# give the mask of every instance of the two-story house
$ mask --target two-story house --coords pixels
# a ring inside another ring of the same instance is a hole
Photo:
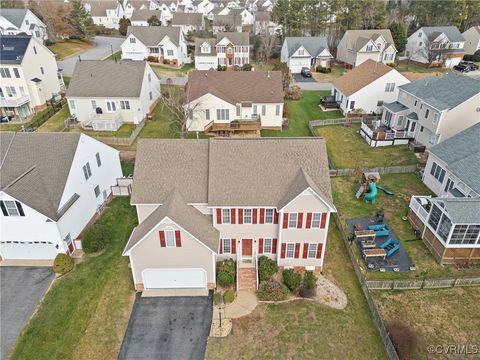
[[[161,12],[161,20],[162,24],[171,24],[173,16],[173,13],[177,11],[177,2],[175,1],[160,1],[156,0],[158,1],[152,1],[150,8],[150,10],[160,10]]]
[[[81,248],[81,242],[75,240],[85,227],[97,214],[111,194],[111,186],[116,184],[116,179],[122,177],[122,173],[118,151],[86,135],[78,133],[24,133],[0,132],[0,157],[2,161],[0,165],[0,259],[5,260],[53,260],[58,253],[72,254],[76,248]]]
[[[155,73],[147,62],[131,61],[123,61],[117,62],[111,61],[83,60],[77,62],[66,95],[70,112],[81,123],[82,127],[100,131],[116,131],[125,123],[138,124],[145,119],[146,115],[150,113],[156,101],[160,95],[160,82]]]
[[[198,70],[203,70],[216,69],[218,65],[230,67],[237,66],[242,66],[249,63],[250,59],[249,33],[245,32],[229,32],[225,33],[216,33],[216,39],[209,39],[197,38],[195,42],[195,68]]]
[[[369,135],[370,139],[378,141],[370,143],[373,146],[389,145],[393,143],[384,143],[393,139],[412,139],[417,143],[429,148],[480,122],[480,81],[473,78],[455,73],[448,73],[441,77],[428,77],[400,86],[397,101],[390,103],[385,103],[380,127],[373,129],[373,134]]]
[[[159,139],[141,140],[138,144],[131,203],[137,208],[139,224],[133,231],[123,253],[129,257],[135,290],[140,291],[168,289],[203,290],[205,296],[208,290],[216,287],[216,261],[231,258],[237,262],[237,290],[256,290],[257,284],[255,278],[258,257],[264,255],[274,259],[280,268],[304,269],[318,272],[323,270],[331,214],[336,212],[332,199],[325,142],[323,138],[300,138],[222,139],[215,138],[207,140],[163,140]],[[249,282],[245,280],[244,273],[254,273]]]
[[[135,11],[142,10],[154,10],[155,8],[155,1],[151,0],[123,0],[124,10],[124,16],[130,20],[132,16]]]
[[[465,31],[462,35],[463,36],[465,40],[464,47],[465,54],[473,55],[474,54],[478,51],[480,50],[480,25],[476,25],[478,26],[473,26]]]
[[[46,101],[59,94],[61,88],[55,56],[38,38],[25,35],[0,35],[0,107],[0,114],[8,116],[10,121],[25,121],[37,109],[45,105]]]
[[[189,32],[194,32],[204,30],[205,28],[204,18],[202,13],[189,13],[175,12],[173,15],[171,24],[173,26],[177,26],[181,28],[183,33],[186,34]]]
[[[10,9],[2,8],[0,15],[0,35],[17,35],[21,33],[35,37],[43,42],[48,39],[47,28],[45,24],[31,11],[28,9]]]
[[[195,12],[201,13],[204,15],[202,16],[207,16],[215,7],[214,3],[212,1],[206,0],[197,0],[195,6]]]
[[[147,59],[152,57],[161,63],[165,59],[170,64],[182,66],[187,58],[187,48],[183,33],[179,27],[157,27],[129,26],[127,30],[127,37],[121,46],[122,52],[122,59],[141,60]]]
[[[119,20],[125,15],[123,3],[117,0],[87,0],[84,5],[86,10],[90,13],[93,21],[96,25],[102,25],[107,28],[116,29],[118,30],[119,26]]]
[[[456,26],[440,26],[428,27],[424,26],[409,36],[406,46],[406,56],[410,60],[431,66],[439,66],[447,68],[452,68],[461,61],[465,53],[464,47],[465,43],[465,39]]]
[[[374,29],[370,30],[347,30],[337,46],[337,60],[344,63],[348,67],[354,67],[359,65],[369,59],[386,64],[393,63],[397,52],[390,30],[386,29]]]
[[[282,63],[286,63],[292,74],[298,74],[305,67],[315,72],[317,65],[326,68],[330,68],[333,57],[329,51],[327,39],[326,37],[286,37],[282,46],[280,59]]]
[[[283,122],[283,112],[284,96],[282,84],[282,76],[280,71],[271,71],[267,72],[257,71],[217,71],[213,70],[205,71],[194,70],[189,72],[185,92],[187,99],[186,110],[191,115],[186,124],[188,131],[202,131],[213,134],[228,136],[239,133],[258,135],[261,129],[272,129],[281,130]]]

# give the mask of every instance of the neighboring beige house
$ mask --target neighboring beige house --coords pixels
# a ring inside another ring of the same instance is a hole
[[[344,63],[348,67],[354,67],[359,65],[368,59],[369,59],[386,64],[393,63],[395,60],[396,50],[390,30],[386,29],[377,29],[373,30],[347,30],[337,46],[337,60]]]
[[[130,123],[137,124],[144,120],[147,114],[151,112],[152,108],[160,94],[160,81],[148,63],[136,61],[122,61],[118,62],[94,60],[83,60],[77,62],[66,95],[68,103],[70,114],[75,115],[83,128],[91,128],[97,131],[116,131],[123,123]]]
[[[161,24],[162,25],[167,25],[166,23],[162,23],[162,18],[161,14],[162,14],[160,10],[139,9],[141,10],[135,10],[132,15],[130,19],[131,23],[131,26],[149,26],[148,21],[151,17],[156,17]]]
[[[473,78],[455,73],[448,73],[441,77],[428,77],[400,86],[397,101],[383,104],[384,109],[381,122],[376,129],[366,129],[362,123],[362,129],[369,135],[367,141],[376,140],[370,144],[374,146],[392,145],[391,140],[399,138],[408,138],[429,148],[480,122],[480,81]]]
[[[215,34],[219,32],[242,32],[242,19],[240,15],[230,14],[226,15],[216,15],[213,20],[212,27],[213,25],[213,33]]]
[[[250,54],[249,33],[245,32],[235,33],[237,32],[228,32],[226,33],[217,33],[215,39],[211,39],[197,38],[195,41],[195,68],[198,70],[202,70],[217,69],[218,64],[219,65],[230,67],[237,66],[241,67],[242,66],[249,63]]]
[[[281,62],[286,63],[291,73],[296,74],[300,73],[302,69],[306,67],[312,71],[316,71],[316,67],[320,66],[324,68],[330,68],[333,57],[329,51],[327,39],[326,37],[286,37],[281,49]]]
[[[43,45],[42,40],[28,35],[0,35],[0,115],[8,116],[10,121],[25,121],[37,109],[45,105],[46,101],[59,94],[64,81],[59,76],[55,55],[49,49]]]
[[[202,13],[190,13],[177,12],[173,14],[171,26],[179,26],[182,30],[185,35],[189,32],[194,32],[204,30],[205,28],[204,18]]]
[[[256,281],[258,257],[264,255],[274,259],[280,268],[304,269],[318,272],[323,270],[330,215],[336,211],[332,199],[325,141],[321,138],[218,139],[213,138],[208,140],[181,140],[141,139],[138,144],[131,203],[136,206],[139,224],[133,231],[122,255],[129,257],[135,290],[140,291],[175,289],[194,290],[197,295],[207,295],[207,289],[216,288],[216,262],[230,257],[238,262],[237,290],[255,291],[258,285]]]
[[[150,57],[154,57],[159,63],[165,60],[172,65],[182,66],[187,59],[187,47],[183,33],[179,27],[171,27],[155,26],[151,27],[137,26],[129,26],[127,30],[127,37],[121,46],[122,52],[122,59],[138,60],[142,61]]]
[[[476,25],[478,26],[473,26],[467,30],[461,35],[465,38],[464,48],[465,54],[471,55],[475,53],[476,51],[480,50],[480,25]]]
[[[185,91],[188,101],[186,109],[190,114],[190,118],[187,122],[187,130],[192,131],[202,131],[209,133],[227,136],[239,133],[257,135],[261,129],[281,129],[283,121],[283,111],[284,97],[282,83],[282,75],[280,71],[263,72],[259,71],[217,71],[213,70],[205,71],[194,70],[189,73]]]

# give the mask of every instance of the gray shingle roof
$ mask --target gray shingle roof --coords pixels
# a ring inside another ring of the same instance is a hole
[[[107,15],[107,10],[112,10],[117,8],[119,4],[118,0],[87,0],[89,1],[84,1],[85,3],[90,5],[91,8],[90,12],[91,16],[102,17],[108,16]]]
[[[442,160],[447,165],[447,169],[453,173],[473,190],[480,195],[480,123],[472,126],[432,147],[429,151]]]
[[[213,251],[217,253],[219,242],[219,232],[212,225],[212,217],[202,214],[192,206],[188,205],[177,189],[173,189],[165,200],[165,202],[155,210],[141,223],[133,231],[123,253],[127,252],[139,242],[155,227],[166,217],[169,218],[182,227]]]
[[[405,110],[409,108],[397,101],[393,101],[395,102],[387,103],[385,103],[382,105],[390,111],[394,113],[400,112]]]
[[[216,39],[212,38],[196,38],[195,41],[195,56],[215,56],[217,55],[215,46],[216,44]],[[210,52],[208,53],[202,53],[201,50],[201,45],[205,43],[205,42],[209,44],[210,46]]]
[[[457,27],[453,26],[437,26],[429,27],[425,26],[420,29],[425,33],[429,40],[433,40],[443,33],[451,42],[461,42],[465,41],[465,39],[460,32]]]
[[[146,21],[153,16],[154,16],[158,19],[160,19],[161,15],[161,11],[159,10],[151,10],[147,9],[142,9],[136,10],[133,12],[130,20],[133,21]]]
[[[325,50],[329,51],[328,45],[327,38],[322,36],[323,37],[286,37],[285,39],[287,46],[289,56],[293,55],[302,45],[312,57],[317,57],[321,52]]]
[[[249,45],[249,33],[247,32],[220,32],[216,34],[216,38],[217,42],[221,41],[224,37],[228,38],[234,45]]]
[[[434,203],[443,203],[451,220],[453,224],[480,224],[480,198],[435,198],[430,200]]]
[[[0,178],[1,190],[50,218],[57,221],[63,212],[59,208],[64,189],[81,134],[65,133],[2,133],[0,135],[0,160],[2,165],[0,171]]]
[[[394,42],[391,33],[389,29],[374,29],[370,30],[347,30],[344,36],[347,36],[348,41],[353,51],[359,51],[371,38],[374,42],[380,35],[384,37],[387,43],[394,45]]]
[[[3,8],[5,9],[1,9],[0,16],[1,16],[7,19],[7,20],[18,28],[22,25],[24,19],[27,12],[27,9],[7,9]]]
[[[203,24],[203,14],[201,13],[190,13],[176,12],[173,14],[172,21],[172,25],[189,25],[197,27],[201,27]]]
[[[447,109],[451,109],[480,93],[480,81],[468,76],[452,73],[446,73],[443,77],[428,77],[406,84],[400,86],[401,89],[417,97],[427,104],[441,111]]]
[[[418,114],[416,112],[412,112],[408,114],[407,117],[408,118],[414,120],[418,120],[419,118],[418,119]]]
[[[166,36],[178,47],[180,40],[181,27],[148,26],[129,26],[127,30],[127,37],[132,34],[140,41],[147,46],[157,46]]]
[[[90,60],[77,61],[72,78],[65,97],[139,97],[140,95],[145,72],[146,62],[142,61],[121,61],[117,63],[112,61]]]
[[[242,25],[242,19],[240,15],[226,14],[228,15],[216,15],[213,20],[213,26],[226,26],[237,27]]]

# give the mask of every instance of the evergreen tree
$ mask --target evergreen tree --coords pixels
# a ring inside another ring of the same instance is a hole
[[[395,45],[396,48],[399,53],[404,51],[407,41],[406,32],[405,28],[403,24],[399,22],[392,22],[389,27],[389,29],[391,32]]]
[[[77,35],[85,39],[91,39],[95,34],[95,25],[91,16],[89,12],[85,8],[80,0],[73,0],[71,13],[70,13],[73,26]]]
[[[149,26],[161,26],[161,23],[159,19],[154,15],[153,15],[147,19],[147,22]]]
[[[122,17],[119,21],[119,33],[124,36],[127,34],[128,26],[132,25],[131,24],[131,20],[124,17]]]

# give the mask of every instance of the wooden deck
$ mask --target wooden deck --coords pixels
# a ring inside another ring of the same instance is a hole
[[[226,133],[245,132],[254,132],[258,131],[262,129],[260,118],[255,119],[257,120],[234,120],[229,123],[220,123],[210,122],[205,128],[205,133],[223,133],[228,132]]]

